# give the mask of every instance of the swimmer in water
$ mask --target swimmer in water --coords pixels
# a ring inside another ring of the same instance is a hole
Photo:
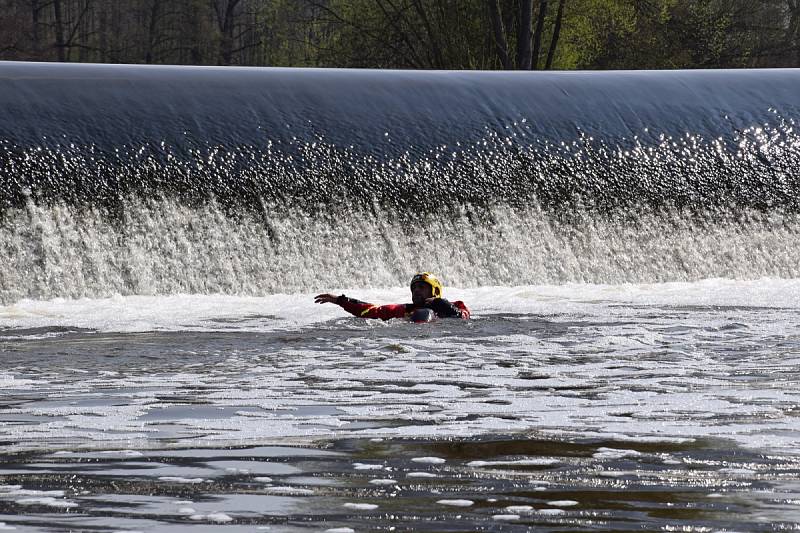
[[[397,318],[409,318],[416,322],[424,322],[435,318],[456,318],[469,319],[470,311],[462,301],[450,302],[442,297],[443,289],[442,283],[433,275],[427,272],[415,274],[410,283],[412,303],[402,304],[391,304],[378,306],[351,298],[344,295],[321,294],[314,297],[317,304],[334,303],[340,306],[345,310],[357,317],[387,320]]]

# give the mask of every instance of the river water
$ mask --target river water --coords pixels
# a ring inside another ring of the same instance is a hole
[[[558,73],[496,73],[0,64],[0,295],[0,531],[92,532],[179,531],[681,531],[784,531],[800,529],[800,201],[799,70]],[[376,303],[408,302],[408,281],[418,271],[434,271],[445,283],[445,298],[464,300],[474,317],[423,324],[358,320],[334,305],[314,305],[315,292],[333,292]]]
[[[346,316],[336,305],[316,306],[310,294],[262,296],[120,296],[96,299],[23,300],[0,308],[3,454],[0,465],[0,523],[20,531],[220,531],[365,531],[564,530],[765,531],[795,529],[800,521],[800,393],[798,389],[800,281],[773,279],[746,281],[711,279],[696,282],[616,285],[575,284],[447,289],[446,296],[469,303],[475,318],[422,324],[365,321]],[[406,301],[406,288],[347,292],[375,302]]]

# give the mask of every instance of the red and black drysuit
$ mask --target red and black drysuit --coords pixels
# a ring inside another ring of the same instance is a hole
[[[431,308],[439,318],[459,318],[466,319],[470,318],[470,311],[462,301],[451,302],[442,298],[435,298],[430,304],[418,305],[412,303],[404,304],[391,304],[378,306],[341,295],[334,302],[348,312],[358,317],[387,320],[395,318],[409,318],[415,310],[422,308]]]

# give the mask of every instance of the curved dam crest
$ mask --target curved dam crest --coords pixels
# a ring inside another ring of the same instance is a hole
[[[436,270],[450,284],[461,286],[584,283],[651,283],[718,278],[800,277],[800,138],[794,130],[800,107],[800,70],[631,72],[434,72],[0,63],[0,151],[3,163],[0,169],[0,300],[100,297],[116,294],[222,293],[255,295],[352,287],[401,287],[416,270]]]
[[[67,143],[112,150],[124,144],[165,143],[179,148],[193,141],[216,146],[263,145],[266,141],[317,140],[320,136],[331,144],[375,156],[396,157],[405,153],[420,154],[447,144],[479,142],[488,130],[518,133],[517,142],[573,142],[581,132],[615,145],[632,137],[658,139],[661,134],[677,137],[687,134],[730,140],[734,133],[772,119],[771,110],[793,118],[800,110],[800,69],[757,70],[574,72],[526,72],[402,71],[224,67],[188,67],[0,62],[0,102],[6,118],[0,124],[0,137],[22,146]]]

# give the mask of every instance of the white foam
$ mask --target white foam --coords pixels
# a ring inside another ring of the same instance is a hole
[[[373,510],[378,508],[378,505],[374,504],[362,503],[353,503],[349,502],[342,505],[346,508],[356,510]]]
[[[371,484],[378,485],[396,485],[397,481],[393,479],[387,479],[389,478],[385,479],[375,479],[369,480],[370,485]]]
[[[260,490],[270,494],[293,495],[302,496],[309,495],[313,495],[314,491],[310,489],[288,486],[270,486],[266,487]]]
[[[527,505],[511,505],[513,506],[506,506],[505,510],[511,513],[525,513],[533,511],[535,509],[531,506]]]
[[[384,465],[380,464],[353,463],[354,470],[380,470],[384,468]]]
[[[233,521],[233,518],[226,514],[219,512],[211,513],[206,515],[208,520],[215,522],[224,523]]]
[[[232,323],[240,331],[269,331],[295,328],[349,316],[335,304],[319,305],[313,303],[313,293],[300,294],[278,294],[258,297],[219,295],[114,296],[108,298],[71,300],[62,298],[43,301],[26,299],[0,307],[0,328],[74,327],[106,332],[175,331],[229,331]],[[500,313],[562,314],[607,313],[617,314],[613,304],[689,306],[733,306],[800,309],[800,280],[769,279],[749,280],[707,279],[693,282],[682,282],[605,285],[599,284],[575,284],[507,287],[447,288],[447,298],[465,300],[477,317]],[[407,302],[410,297],[406,287],[386,289],[330,287],[329,291],[338,294],[345,292],[360,299],[380,303]],[[380,322],[367,321],[375,326]]]
[[[565,514],[565,511],[560,509],[540,509],[536,511],[540,514],[553,516],[556,515],[560,515]]]
[[[438,457],[415,457],[410,460],[413,462],[419,463],[434,464],[438,465],[443,464],[447,461],[445,459]]]
[[[57,508],[73,508],[79,505],[76,503],[61,499],[50,497],[34,497],[32,498],[23,498],[15,500],[19,505],[40,505]]]
[[[642,455],[641,452],[634,450],[617,449],[611,448],[601,447],[593,454],[593,458],[606,460],[609,459],[619,459],[629,457],[638,457]]]
[[[144,455],[142,452],[134,450],[109,450],[105,451],[98,452],[104,455],[120,456],[127,457],[141,457]]]
[[[416,478],[434,478],[438,477],[438,475],[434,473],[426,472],[408,472],[405,477]]]
[[[501,514],[497,515],[493,515],[492,518],[493,520],[502,521],[513,521],[518,520],[520,519],[520,515],[514,514]]]
[[[787,340],[797,337],[798,280],[761,280],[753,281],[707,280],[690,283],[447,288],[446,296],[466,300],[478,318],[470,323],[452,322],[437,330],[412,330],[408,324],[365,321],[347,317],[338,306],[313,304],[312,294],[247,297],[221,296],[117,297],[98,300],[23,301],[0,309],[0,328],[74,324],[104,331],[174,330],[199,331],[223,327],[227,331],[272,331],[331,321],[308,329],[310,342],[282,343],[273,357],[232,353],[209,370],[200,356],[188,358],[180,370],[148,361],[148,372],[109,374],[106,369],[53,367],[51,373],[0,372],[0,388],[35,390],[38,397],[59,399],[11,405],[4,413],[22,420],[3,428],[20,449],[38,449],[61,441],[88,448],[113,448],[107,455],[136,456],[138,449],[158,447],[174,422],[180,426],[182,443],[203,447],[290,440],[302,444],[321,438],[441,438],[526,432],[556,439],[591,438],[634,443],[689,443],[703,437],[727,438],[753,448],[797,450],[800,421],[785,408],[800,402],[796,387],[758,375],[766,365],[774,372],[793,371],[800,363]],[[221,416],[197,417],[176,413],[174,421],[152,416],[177,405],[167,399],[191,387],[209,391],[203,397]],[[542,458],[487,460],[465,463],[474,468],[548,466],[572,459]],[[376,302],[406,301],[408,288],[346,291]],[[638,457],[637,451],[602,447],[593,455],[597,461]],[[202,472],[184,478],[164,477],[160,480],[198,484],[217,474]],[[732,358],[720,353],[732,345],[754,347],[740,357]],[[329,328],[346,333],[328,350],[325,338]],[[352,463],[355,470],[383,470],[384,464]],[[683,309],[683,305],[735,306],[731,309]],[[101,388],[108,393],[106,405],[87,392]],[[610,477],[638,474],[607,469],[596,475]],[[417,457],[412,461],[436,465],[446,460]],[[765,352],[763,347],[778,343],[783,351]],[[742,371],[758,379],[741,380]]]
[[[473,505],[474,501],[466,499],[443,499],[436,502],[441,505],[460,507],[468,507]]]
[[[206,514],[195,514],[188,517],[192,520],[199,521],[205,520],[217,523],[225,523],[232,522],[233,518],[225,513],[217,512]]]
[[[477,460],[468,462],[466,466],[475,467],[498,466],[548,466],[561,463],[562,462],[556,459],[544,458],[539,459],[530,459],[508,460],[491,461]]]
[[[202,478],[188,478],[176,476],[162,476],[158,478],[161,481],[177,483],[186,484],[196,484],[205,482],[206,480]]]
[[[0,485],[0,498],[8,498],[25,497],[32,500],[38,498],[47,498],[51,500],[54,498],[63,498],[65,495],[65,491],[61,490],[40,490],[24,489],[19,485]]]
[[[572,500],[557,500],[553,501],[548,501],[547,504],[552,506],[559,507],[564,507],[575,506],[579,504],[579,502]]]

